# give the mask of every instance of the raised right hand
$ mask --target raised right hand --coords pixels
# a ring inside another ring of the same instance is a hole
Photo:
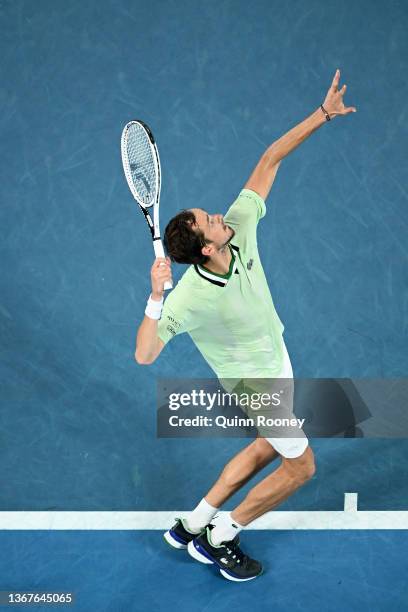
[[[155,259],[151,269],[152,299],[159,301],[162,297],[164,292],[164,283],[168,280],[172,282],[171,265],[169,256],[165,258],[159,257]]]

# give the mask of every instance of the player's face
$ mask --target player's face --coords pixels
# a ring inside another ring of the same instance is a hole
[[[189,210],[194,213],[196,220],[196,226],[203,231],[205,238],[213,242],[216,248],[221,248],[227,244],[232,239],[236,232],[228,225],[224,223],[223,214],[209,214],[201,208],[193,208]]]

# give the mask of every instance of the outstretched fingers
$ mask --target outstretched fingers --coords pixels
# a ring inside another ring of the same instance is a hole
[[[332,84],[331,86],[333,91],[337,92],[338,88],[338,85],[340,77],[340,71],[341,70],[337,69],[333,79]]]
[[[354,107],[345,107],[343,113],[341,114],[348,114],[352,112],[356,112],[357,109]],[[342,97],[343,97],[346,91],[348,85],[344,84],[339,92]]]

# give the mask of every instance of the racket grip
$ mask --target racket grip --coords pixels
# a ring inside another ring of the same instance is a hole
[[[164,258],[165,256],[163,245],[161,240],[159,239],[155,239],[153,243],[154,250],[156,258],[159,257],[160,257]]]
[[[161,240],[155,240],[153,244],[156,258],[159,257],[165,257],[165,255],[162,242]],[[164,290],[168,290],[173,288],[173,284],[169,281],[165,281],[164,286]]]

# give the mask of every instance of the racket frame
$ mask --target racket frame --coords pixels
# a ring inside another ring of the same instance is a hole
[[[128,186],[133,196],[143,213],[151,233],[155,255],[156,258],[160,257],[164,258],[165,256],[163,244],[161,239],[159,221],[159,212],[161,185],[161,168],[160,159],[157,146],[152,132],[149,126],[143,121],[139,119],[128,122],[124,127],[122,131],[121,142],[121,154],[123,167]],[[154,200],[147,205],[139,198],[133,182],[127,151],[128,132],[131,125],[138,125],[142,127],[147,134],[153,158],[156,163],[156,170],[155,174],[156,186],[156,196]],[[172,284],[169,280],[164,283],[164,290],[172,289]],[[153,207],[153,220],[148,209]]]

